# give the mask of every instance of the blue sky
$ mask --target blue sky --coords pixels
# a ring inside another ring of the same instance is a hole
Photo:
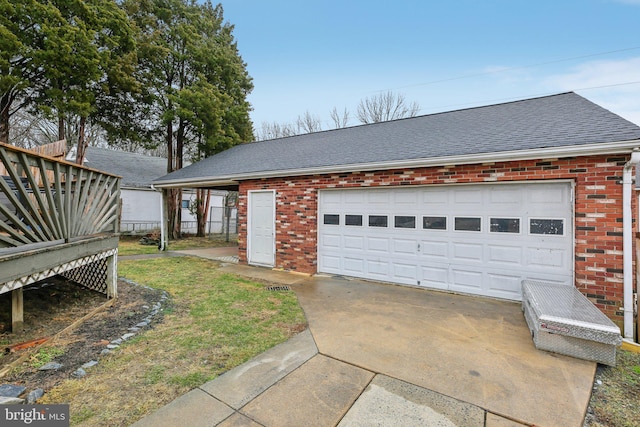
[[[355,114],[359,100],[390,90],[421,106],[420,115],[558,93],[571,90],[640,125],[640,0],[449,0],[343,1],[222,0],[225,19],[235,26],[234,35],[255,87],[249,98],[254,110],[251,114],[256,131],[263,122],[291,123],[307,111],[321,120],[323,129],[333,128],[329,113],[335,106],[340,112],[345,108],[351,112],[350,126],[358,124]]]

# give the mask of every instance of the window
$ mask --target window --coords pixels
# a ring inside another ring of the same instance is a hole
[[[520,233],[520,219],[516,218],[490,218],[490,232],[495,233]]]
[[[564,219],[538,219],[530,218],[529,230],[531,234],[552,235],[564,235]]]
[[[397,228],[415,228],[416,219],[415,216],[395,216],[394,219],[394,226]]]
[[[388,217],[385,215],[369,215],[368,220],[368,225],[371,227],[387,227],[388,225]]]
[[[363,222],[362,217],[362,215],[345,215],[345,225],[350,226],[362,226]]]
[[[185,209],[189,209],[190,207],[190,200],[182,200],[181,205],[182,208]]]
[[[339,225],[340,221],[339,220],[339,215],[337,214],[324,214],[323,224],[328,225]]]
[[[446,230],[447,222],[447,218],[438,216],[423,216],[423,229],[440,230]]]
[[[455,230],[460,231],[474,231],[478,232],[481,231],[481,218],[471,217],[456,217],[454,221],[454,226]]]

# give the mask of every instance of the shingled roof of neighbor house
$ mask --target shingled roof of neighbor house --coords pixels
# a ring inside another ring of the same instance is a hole
[[[167,166],[167,159],[128,152],[94,147],[87,147],[85,156],[84,165],[93,169],[101,170],[113,174],[122,176],[122,187],[149,188],[154,180],[166,174]]]
[[[242,144],[157,179],[153,184],[162,188],[197,182],[214,186],[236,182],[245,179],[352,171],[357,171],[523,159],[603,153],[610,154],[626,152],[640,143],[640,127],[572,92],[493,105],[459,110],[264,141]]]

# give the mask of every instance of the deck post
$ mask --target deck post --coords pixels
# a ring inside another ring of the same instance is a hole
[[[107,293],[107,298],[117,298],[117,253],[113,255],[106,258],[106,271]]]
[[[19,288],[12,290],[12,332],[15,333],[21,331],[23,327],[24,322],[24,318],[23,313],[24,313],[23,300],[23,290],[21,286]]]

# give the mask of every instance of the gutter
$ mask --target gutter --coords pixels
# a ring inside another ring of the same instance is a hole
[[[633,303],[633,272],[632,267],[633,263],[632,200],[633,173],[634,167],[640,163],[640,148],[634,148],[631,154],[630,160],[624,165],[622,182],[623,186],[623,270],[624,324],[624,340],[633,343],[634,341],[633,318],[634,314]]]
[[[426,158],[397,160],[376,162],[321,166],[315,166],[278,170],[252,171],[216,176],[206,176],[161,180],[155,181],[155,186],[159,188],[173,188],[195,186],[238,185],[239,181],[251,179],[261,179],[352,172],[356,171],[361,172],[422,167],[438,167],[497,162],[560,158],[582,156],[628,154],[630,150],[636,148],[640,143],[640,139],[606,143],[601,143],[511,151],[479,153],[472,154]]]

